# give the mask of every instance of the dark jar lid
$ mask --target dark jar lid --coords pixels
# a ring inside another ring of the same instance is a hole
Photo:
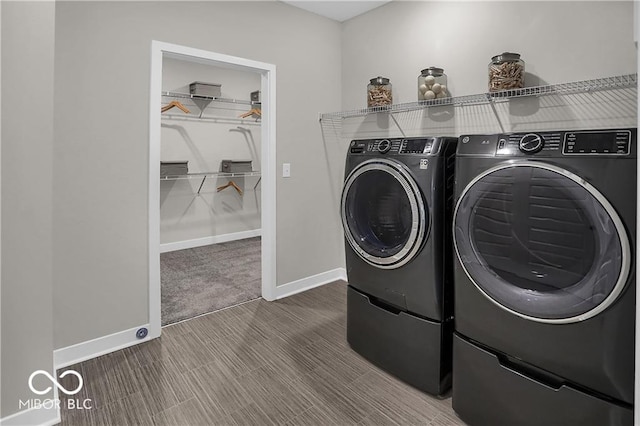
[[[430,75],[439,76],[443,75],[444,71],[444,69],[436,67],[431,67],[421,70],[421,74],[424,75]]]
[[[388,85],[390,82],[391,81],[387,78],[381,77],[379,76],[370,80],[370,84],[375,85]]]
[[[497,63],[508,62],[512,62],[520,60],[521,55],[517,53],[508,52],[504,52],[491,58],[492,62]]]

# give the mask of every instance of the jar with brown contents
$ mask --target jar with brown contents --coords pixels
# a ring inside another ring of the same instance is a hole
[[[367,107],[375,107],[391,105],[393,101],[392,94],[392,86],[388,78],[380,77],[371,79],[369,84],[367,87]]]
[[[520,54],[507,52],[492,57],[489,67],[489,91],[493,92],[505,90],[523,88],[524,84],[525,65],[524,61],[520,59]]]

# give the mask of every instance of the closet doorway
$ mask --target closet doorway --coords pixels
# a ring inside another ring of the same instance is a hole
[[[275,66],[235,57],[154,41],[152,45],[152,57],[150,105],[149,224],[149,289],[150,337],[159,337],[162,326],[213,311],[261,296],[267,300],[274,300],[275,287]]]

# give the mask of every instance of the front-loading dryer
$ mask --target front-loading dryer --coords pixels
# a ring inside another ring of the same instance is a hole
[[[525,132],[507,134],[462,136],[458,145],[456,164],[456,205],[454,213],[455,281],[455,329],[453,359],[453,408],[469,425],[575,425],[633,425],[635,313],[636,156],[636,128],[631,129]]]
[[[345,235],[347,277],[348,277],[347,339],[352,348],[375,364],[422,390],[437,395],[447,390],[451,381],[452,279],[451,214],[453,206],[453,178],[456,138],[423,137],[411,138],[357,140],[351,141],[346,161],[345,182],[341,200],[341,214]]]

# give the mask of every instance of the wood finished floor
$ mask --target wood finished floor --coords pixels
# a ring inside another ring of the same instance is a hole
[[[163,328],[161,338],[68,367],[82,373],[84,386],[80,393],[69,397],[81,401],[90,397],[93,408],[89,410],[62,410],[62,425],[397,425],[424,425],[441,426],[464,425],[453,412],[450,398],[439,400],[416,390],[368,363],[351,349],[346,342],[346,286],[344,282],[336,282],[275,302],[267,302],[261,299]],[[68,390],[76,387],[70,375],[60,381]]]

